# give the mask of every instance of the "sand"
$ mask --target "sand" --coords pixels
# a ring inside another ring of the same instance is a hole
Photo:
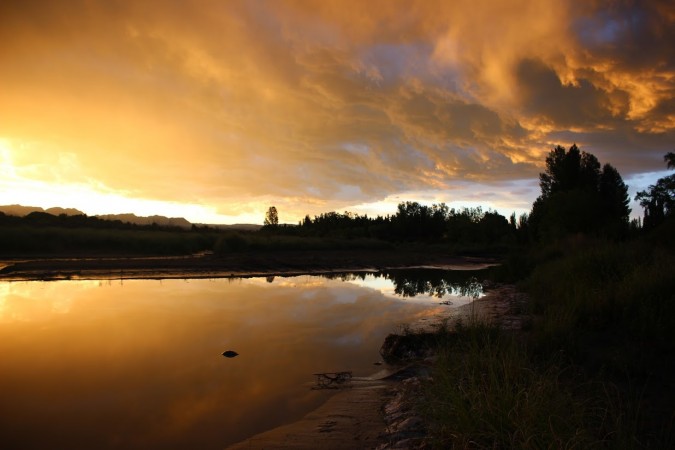
[[[63,257],[8,259],[0,261],[0,281],[79,279],[137,279],[160,278],[200,278],[278,276],[384,270],[393,268],[420,267],[465,270],[470,269],[477,270],[496,264],[491,258],[465,257],[436,253],[427,253],[412,251],[392,251],[338,250],[322,252],[306,251],[292,251],[237,253],[219,256],[207,254],[169,257]]]
[[[354,449],[375,449],[383,443],[383,437],[386,425],[381,411],[391,382],[386,381],[363,384],[356,382],[354,387],[344,389],[332,397],[323,405],[296,422],[275,428],[228,447],[235,450],[252,449],[319,449],[323,450]]]
[[[426,448],[426,439],[418,431],[425,428],[413,410],[404,404],[410,393],[409,385],[417,383],[432,363],[433,357],[404,367],[392,367],[367,379],[352,381],[353,387],[340,390],[323,405],[296,422],[269,430],[227,448],[232,450],[255,449],[319,449],[323,450],[362,449]],[[444,321],[451,322],[458,319],[465,321],[475,318],[495,323],[506,329],[520,328],[525,317],[522,313],[525,296],[517,291],[514,286],[506,285],[492,288],[487,295],[471,304],[453,309],[431,321],[412,324],[410,328],[421,331],[428,331]],[[411,431],[404,429],[412,423]]]

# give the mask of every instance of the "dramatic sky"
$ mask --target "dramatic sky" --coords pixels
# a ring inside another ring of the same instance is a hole
[[[7,0],[0,2],[0,204],[76,207],[88,214],[128,212],[182,216],[194,222],[262,222],[267,206],[276,205],[282,222],[295,222],[306,214],[348,210],[361,213],[394,213],[397,202],[411,200],[493,208],[505,214],[528,211],[539,192],[537,177],[552,146],[574,144],[618,168],[633,193],[664,174],[663,154],[675,150],[675,8],[671,1],[561,0],[283,1]]]

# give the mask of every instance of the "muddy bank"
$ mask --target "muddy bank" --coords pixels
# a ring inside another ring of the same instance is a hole
[[[386,368],[369,377],[355,377],[321,406],[298,421],[269,430],[230,446],[227,450],[260,449],[311,449],[334,450],[408,448],[395,446],[402,441],[410,442],[411,438],[420,439],[418,421],[410,420],[410,404],[404,397],[412,380],[417,380],[420,375],[428,373],[428,366],[424,363],[417,362],[406,365]]]
[[[286,251],[276,252],[234,253],[222,257],[208,254],[173,257],[44,258],[0,261],[0,280],[12,281],[21,280],[96,279],[182,278],[215,278],[224,277],[285,276],[356,271],[375,271],[385,269],[408,267],[426,267],[454,269],[480,269],[495,264],[495,259],[484,257],[466,257],[435,253],[411,251]]]
[[[445,322],[448,328],[452,329],[457,321],[461,321],[466,324],[473,320],[478,320],[485,323],[491,323],[505,330],[519,330],[525,325],[528,319],[526,313],[527,295],[517,290],[514,285],[503,284],[486,287],[486,295],[470,303],[454,309],[450,309],[445,313],[437,316],[431,320],[411,324],[410,328],[414,331],[426,331],[430,332]]]
[[[353,382],[354,387],[346,388],[329,398],[325,404],[296,422],[275,428],[228,447],[232,450],[255,449],[315,449],[320,448],[324,450],[375,449],[380,445],[382,432],[386,426],[381,412],[382,400],[387,394],[391,381],[382,381],[364,383]]]
[[[354,381],[350,388],[340,390],[323,405],[296,422],[270,430],[228,447],[232,450],[255,449],[308,449],[321,448],[326,450],[357,449],[429,449],[425,422],[415,411],[415,402],[426,379],[430,376],[434,358],[432,346],[425,346],[424,341],[413,338],[411,346],[401,345],[399,359],[400,366],[391,366],[379,375]],[[527,318],[524,314],[525,295],[517,291],[514,286],[505,285],[492,287],[484,297],[470,304],[450,310],[432,320],[411,324],[410,329],[418,333],[431,333],[444,322],[450,329],[457,320],[465,322],[475,319],[487,321],[506,329],[520,329]]]

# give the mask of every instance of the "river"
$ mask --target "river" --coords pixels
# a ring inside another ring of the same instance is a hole
[[[332,391],[311,389],[315,373],[351,370],[358,377],[376,372],[381,361],[378,351],[387,334],[400,330],[405,324],[430,318],[481,295],[476,284],[467,292],[463,281],[477,274],[466,271],[417,270],[372,274],[345,274],[332,277],[306,276],[233,279],[89,280],[6,282],[0,285],[0,448],[43,448],[96,449],[111,448],[221,448],[270,428],[296,420],[325,401]],[[229,349],[239,354],[232,359],[221,355]]]

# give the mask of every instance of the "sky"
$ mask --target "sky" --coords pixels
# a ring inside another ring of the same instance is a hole
[[[505,215],[527,212],[539,194],[538,177],[548,153],[556,144],[568,147],[574,143],[619,170],[633,195],[665,174],[664,154],[675,149],[675,5],[671,1],[376,0],[256,1],[11,0],[0,2],[0,204],[76,208],[88,214],[127,213],[184,217],[195,223],[262,223],[267,207],[275,205],[282,224],[333,210],[373,215],[394,213],[400,201],[492,208]],[[642,212],[633,202],[634,216]]]

